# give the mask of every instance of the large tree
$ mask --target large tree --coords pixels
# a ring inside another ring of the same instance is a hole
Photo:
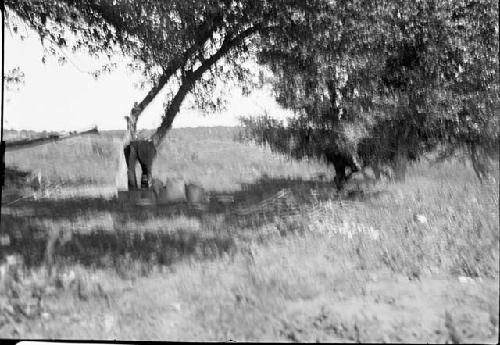
[[[498,153],[498,111],[499,107],[498,52],[498,4],[494,1],[375,1],[331,1],[320,20],[311,23],[315,36],[303,36],[299,33],[278,37],[272,32],[268,33],[261,42],[260,62],[270,66],[275,76],[274,83],[278,101],[284,106],[295,110],[299,116],[286,126],[264,118],[253,120],[247,118],[246,123],[254,131],[250,134],[268,143],[278,151],[290,152],[297,157],[305,155],[322,156],[329,150],[359,154],[366,164],[390,163],[397,167],[404,177],[405,160],[418,158],[426,152],[437,149],[448,155],[461,148],[468,149],[479,177],[483,176],[482,157]],[[316,140],[310,141],[311,131]],[[287,30],[294,33],[293,26]]]
[[[133,139],[124,149],[128,170],[128,189],[136,189],[135,166],[138,159],[142,169],[141,186],[150,186],[152,181],[152,165],[158,147],[171,127],[183,101],[189,93],[194,91],[198,105],[205,107],[217,107],[219,100],[212,97],[217,80],[247,82],[249,74],[242,64],[250,55],[251,44],[268,31],[283,32],[281,28],[286,27],[296,13],[318,16],[321,11],[323,0],[278,0],[274,1],[260,0],[132,0],[7,0],[6,4],[14,31],[16,31],[16,19],[27,24],[38,33],[49,52],[58,53],[55,47],[85,50],[90,54],[110,56],[118,52],[133,59],[132,66],[141,69],[146,81],[151,87],[146,96],[139,102],[135,102],[127,121],[128,132]],[[141,113],[166,86],[170,90],[160,125],[152,136],[150,141],[136,141],[137,121]],[[107,65],[102,70],[107,71],[113,65]],[[302,25],[302,30],[307,31],[308,25]],[[59,58],[64,61],[65,55]]]
[[[164,111],[161,124],[152,137],[155,146],[159,145],[169,129],[186,95],[192,91],[199,97],[210,95],[215,83],[214,75],[223,80],[244,80],[247,74],[241,62],[249,56],[249,47],[258,35],[270,31],[278,31],[296,13],[318,13],[322,0],[279,0],[275,1],[257,0],[143,0],[85,0],[6,0],[5,5],[8,13],[26,23],[37,32],[52,52],[57,53],[54,47],[65,47],[75,50],[86,50],[89,54],[112,55],[118,51],[134,60],[136,67],[141,69],[146,79],[152,87],[145,97],[136,104],[131,121],[135,123],[142,112],[165,86],[169,85],[174,91],[170,93]],[[209,96],[197,102],[204,106],[214,106]]]

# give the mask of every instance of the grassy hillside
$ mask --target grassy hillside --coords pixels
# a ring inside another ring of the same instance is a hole
[[[234,196],[234,205],[210,203],[204,211],[180,205],[134,208],[112,199],[76,195],[71,199],[23,199],[2,207],[1,235],[0,337],[182,340],[209,341],[242,340],[253,341],[445,342],[496,343],[498,336],[499,272],[499,196],[498,167],[493,178],[481,185],[468,165],[453,160],[434,165],[423,161],[410,168],[406,183],[381,182],[368,188],[357,178],[339,195],[329,181],[314,180],[315,173],[333,173],[319,162],[295,162],[264,149],[233,142],[234,129],[174,129],[162,147],[153,174],[160,177],[179,177],[202,184],[209,191]],[[110,133],[97,137],[83,137],[6,155],[6,166],[33,171],[40,169],[47,180],[68,189],[112,189],[120,147],[118,138]]]

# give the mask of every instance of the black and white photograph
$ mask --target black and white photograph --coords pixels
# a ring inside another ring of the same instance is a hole
[[[1,4],[2,24],[0,283],[0,339],[91,341],[269,342],[499,344],[500,265],[499,177],[500,129],[499,3],[492,0],[6,0]]]

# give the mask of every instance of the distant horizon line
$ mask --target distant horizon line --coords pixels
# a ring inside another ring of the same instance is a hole
[[[216,126],[186,126],[170,128],[172,129],[170,130],[181,129],[205,128],[235,128],[242,127],[239,125],[232,125],[234,126],[226,125],[218,125]],[[11,131],[18,131],[47,132],[69,132],[74,130],[61,130],[31,129],[20,129],[8,128],[4,128],[4,132]],[[100,131],[126,131],[126,129],[100,129],[97,125],[97,129]],[[157,130],[157,128],[142,128],[144,129],[140,129],[136,130],[139,132],[144,131],[150,131]],[[89,128],[93,128],[93,126],[91,127],[87,127]]]

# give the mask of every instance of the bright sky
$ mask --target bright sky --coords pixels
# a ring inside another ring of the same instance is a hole
[[[19,66],[24,73],[25,82],[18,91],[10,91],[6,93],[4,107],[4,129],[55,130],[82,130],[97,125],[100,130],[115,129],[127,129],[123,116],[128,115],[134,103],[142,100],[149,89],[141,90],[133,86],[139,80],[138,76],[126,70],[124,64],[110,74],[103,75],[97,80],[85,72],[92,71],[96,64],[96,60],[84,55],[68,55],[70,62],[60,66],[55,57],[48,56],[45,63],[42,63],[43,50],[39,38],[33,33],[28,33],[28,37],[23,40],[5,30],[5,72]],[[277,104],[272,96],[270,86],[263,89],[254,91],[249,97],[243,97],[239,89],[232,89],[226,111],[203,116],[200,111],[190,110],[187,98],[173,124],[173,128],[204,126],[231,126],[238,125],[237,117],[263,114],[265,110],[271,116],[282,119],[292,115]],[[164,98],[161,93],[149,106],[141,116],[138,123],[138,129],[155,128],[160,124]]]

